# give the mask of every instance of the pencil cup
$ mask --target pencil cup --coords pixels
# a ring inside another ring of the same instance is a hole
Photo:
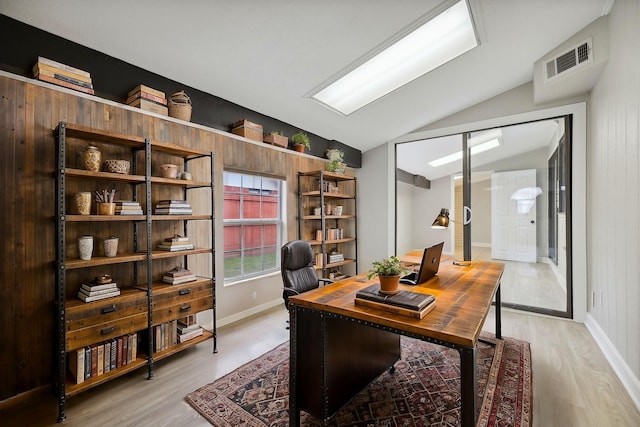
[[[97,214],[100,215],[115,215],[115,203],[97,203]]]

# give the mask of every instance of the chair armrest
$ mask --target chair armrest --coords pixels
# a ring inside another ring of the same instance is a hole
[[[327,278],[319,278],[319,282],[324,282],[324,285],[320,284],[323,286],[327,284],[335,283],[333,282],[335,281]]]

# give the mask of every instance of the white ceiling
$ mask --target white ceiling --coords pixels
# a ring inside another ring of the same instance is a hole
[[[355,148],[365,151],[532,80],[534,62],[600,16],[607,13],[613,0],[469,0],[480,39],[480,46],[347,117],[335,114],[304,95],[435,7],[444,0],[193,0],[188,2],[171,0],[21,0],[0,0],[0,13],[177,81],[280,120],[325,138],[337,140]]]

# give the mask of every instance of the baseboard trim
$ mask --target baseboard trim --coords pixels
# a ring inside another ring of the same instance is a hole
[[[586,313],[585,325],[598,345],[630,396],[637,408],[640,410],[640,381],[633,373],[629,367],[593,316],[589,313]]]
[[[224,326],[238,321],[274,307],[284,303],[281,297],[279,299],[267,302],[251,308],[247,310],[233,314],[233,315],[217,320],[217,327]]]

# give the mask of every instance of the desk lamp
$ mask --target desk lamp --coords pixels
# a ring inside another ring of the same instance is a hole
[[[455,222],[449,218],[449,210],[445,208],[442,208],[439,214],[434,221],[431,226],[432,229],[447,229],[450,221]],[[467,266],[472,263],[469,261],[464,261],[454,260],[452,264],[462,266]]]

